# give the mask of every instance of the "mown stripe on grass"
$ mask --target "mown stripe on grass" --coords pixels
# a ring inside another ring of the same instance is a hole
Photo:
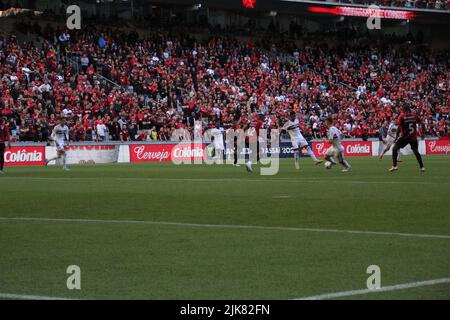
[[[184,227],[205,228],[241,229],[258,230],[285,231],[308,232],[336,233],[349,234],[377,235],[380,236],[394,236],[418,238],[450,239],[450,235],[427,234],[409,233],[386,232],[380,231],[349,230],[333,229],[312,228],[292,227],[263,226],[251,225],[238,225],[216,224],[203,224],[178,222],[156,221],[134,220],[122,220],[90,219],[74,219],[35,217],[0,217],[0,221],[24,221],[47,222],[58,222],[81,223],[95,223],[118,224],[135,224],[160,225]]]
[[[327,183],[366,184],[376,184],[399,185],[405,184],[424,185],[450,185],[450,182],[411,181],[373,181],[351,180],[340,179],[338,180],[331,180],[328,178],[310,178],[304,179],[300,177],[298,178],[275,178],[271,179],[263,178],[259,179],[251,178],[248,179],[244,178],[139,178],[117,177],[103,177],[99,178],[91,177],[1,177],[0,180],[6,180],[13,179],[11,180],[44,181],[55,181],[59,182],[72,181],[97,181],[111,180],[122,181],[145,182],[212,182],[270,182],[315,183]]]

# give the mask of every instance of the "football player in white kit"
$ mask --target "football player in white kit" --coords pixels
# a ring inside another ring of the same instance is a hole
[[[295,162],[295,166],[298,171],[299,165],[300,153],[303,148],[306,148],[308,153],[313,161],[314,161],[316,165],[321,164],[323,161],[317,159],[313,151],[306,140],[301,133],[300,128],[300,123],[295,112],[292,111],[287,122],[284,125],[282,129],[288,132],[290,137],[294,152]]]
[[[69,138],[69,129],[66,123],[65,118],[61,117],[58,124],[54,128],[51,135],[51,139],[55,142],[57,150],[57,156],[51,159],[46,160],[46,165],[48,165],[51,161],[55,161],[61,159],[63,163],[63,171],[69,171],[66,162],[66,152],[65,148],[68,144]]]
[[[224,143],[223,134],[224,130],[220,126],[218,122],[215,127],[216,128],[211,129],[211,134],[214,139],[213,144],[215,152],[214,159],[215,160],[223,160],[223,156],[225,148],[224,147]]]
[[[341,172],[347,172],[351,169],[351,165],[345,160],[344,153],[345,150],[341,142],[343,136],[341,131],[333,125],[333,121],[332,117],[326,118],[326,127],[328,128],[327,135],[327,139],[326,137],[327,142],[331,143],[333,145],[325,152],[325,159],[335,165],[338,163],[332,157],[337,157],[339,162],[344,168]]]
[[[389,151],[394,144],[396,140],[398,128],[398,127],[393,119],[391,121],[388,128],[387,135],[383,142],[385,145],[385,147],[382,153],[380,154],[379,159],[382,160],[384,155]],[[400,162],[400,153],[399,153],[397,162]]]

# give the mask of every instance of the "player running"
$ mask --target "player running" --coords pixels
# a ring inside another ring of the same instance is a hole
[[[325,154],[326,154],[325,159],[335,165],[337,164],[333,157],[337,156],[339,162],[344,168],[341,172],[347,172],[351,169],[351,165],[345,160],[344,153],[344,148],[342,144],[343,135],[341,131],[333,125],[333,121],[332,116],[326,119],[325,123],[328,130],[327,135],[326,142],[327,142],[333,145],[327,150]]]
[[[418,126],[420,125],[423,133],[423,125],[421,120],[417,114],[411,110],[409,103],[405,103],[403,106],[403,112],[400,116],[397,123],[400,129],[397,133],[396,137],[396,141],[393,148],[393,152],[392,157],[393,161],[393,165],[388,171],[393,172],[398,171],[398,166],[397,166],[399,150],[405,147],[409,144],[419,164],[421,172],[426,172],[423,163],[422,158],[418,150]]]
[[[51,139],[56,143],[57,151],[57,156],[51,159],[46,160],[46,165],[48,165],[51,161],[55,161],[61,159],[63,163],[63,171],[70,171],[67,166],[66,161],[66,152],[65,148],[68,144],[69,138],[69,129],[66,123],[65,118],[60,118],[59,124],[55,126],[51,135]]]
[[[11,147],[9,131],[9,128],[4,118],[2,118],[0,124],[0,174],[4,174],[4,165],[5,161],[4,156],[6,145],[7,144],[9,148]]]
[[[392,119],[389,125],[386,137],[383,141],[385,143],[385,147],[382,153],[380,154],[379,159],[382,160],[384,156],[391,148],[394,144],[397,136],[398,127],[395,121]],[[400,155],[399,153],[397,161],[400,162]]]
[[[289,118],[282,128],[283,130],[287,131],[290,137],[294,152],[295,163],[295,167],[297,170],[300,168],[299,164],[300,154],[301,150],[305,148],[313,161],[318,165],[322,163],[322,160],[318,160],[313,151],[306,140],[303,136],[300,130],[300,123],[297,117],[296,112],[292,111],[290,114]]]

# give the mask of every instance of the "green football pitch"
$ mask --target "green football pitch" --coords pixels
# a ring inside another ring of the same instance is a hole
[[[420,173],[414,157],[405,157],[398,173],[388,173],[390,157],[382,161],[375,158],[348,158],[354,168],[348,173],[343,173],[336,167],[330,170],[314,166],[310,159],[302,159],[300,171],[295,170],[292,160],[282,160],[279,175],[261,176],[257,167],[253,174],[247,173],[244,167],[195,165],[149,164],[84,165],[72,166],[70,172],[62,172],[60,167],[25,167],[9,168],[0,178],[0,298],[49,297],[92,299],[292,299],[319,296],[326,298],[355,299],[450,299],[450,156],[429,156],[424,158],[427,173]],[[367,291],[367,268],[372,265],[380,266],[381,290]],[[66,283],[69,276],[66,271],[72,264],[80,267],[81,290],[69,290]]]

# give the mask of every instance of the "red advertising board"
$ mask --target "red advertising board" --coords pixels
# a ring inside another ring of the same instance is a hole
[[[205,145],[201,144],[187,144],[189,143],[178,144],[172,143],[172,144],[130,145],[130,162],[176,162],[200,160],[204,159]]]
[[[114,145],[76,145],[72,146],[66,146],[65,149],[67,151],[81,151],[79,150],[88,151],[97,151],[112,150],[116,149],[116,146]]]
[[[449,154],[450,152],[450,139],[441,139],[437,140],[429,140],[425,141],[426,145],[426,154]]]
[[[20,147],[14,146],[5,150],[5,166],[26,166],[45,165],[45,146],[26,146]]]
[[[351,7],[346,6],[332,7],[311,6],[307,8],[309,12],[317,13],[321,13],[341,16],[370,17],[378,17],[384,19],[409,20],[413,19],[418,15],[415,13],[410,11],[402,10],[395,10],[375,8]]]
[[[345,152],[345,156],[373,156],[372,149],[372,141],[345,141],[341,143],[344,145]],[[312,142],[313,148],[314,153],[315,152],[316,156],[323,157],[328,148],[332,145],[324,142]]]

